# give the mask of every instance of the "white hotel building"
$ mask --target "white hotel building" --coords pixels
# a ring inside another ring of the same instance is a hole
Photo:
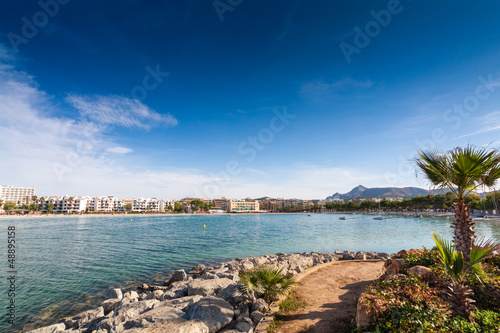
[[[174,201],[165,199],[159,200],[155,198],[136,198],[138,199],[133,199],[132,204],[131,210],[138,212],[163,212],[167,211],[169,206],[174,207]]]
[[[44,201],[39,199],[37,202],[42,212],[48,212],[47,205],[52,203],[54,206],[52,210],[53,213],[78,213],[87,211],[100,212],[123,212],[127,203],[131,203],[131,211],[144,212],[163,212],[167,211],[169,206],[174,207],[174,200],[159,200],[155,198],[121,199],[112,196],[108,197],[76,197],[64,196],[60,197],[56,196],[45,197]]]
[[[3,203],[10,202],[18,203],[23,204],[27,204],[27,196],[30,200],[35,194],[35,188],[28,188],[9,186],[0,186],[0,200],[3,200]]]
[[[54,206],[52,212],[57,213],[77,213],[85,211],[87,209],[88,203],[93,199],[89,197],[78,197],[72,198],[68,196],[59,197],[55,196],[49,196],[51,197],[46,197],[44,201],[38,200],[37,202],[39,205],[42,212],[48,212],[47,205],[51,203],[55,205]]]

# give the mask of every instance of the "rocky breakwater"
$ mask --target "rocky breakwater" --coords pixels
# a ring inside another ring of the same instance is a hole
[[[209,267],[197,265],[188,274],[183,270],[175,271],[164,286],[155,286],[141,285],[136,289],[124,293],[119,289],[114,289],[109,298],[102,303],[100,307],[63,319],[57,324],[33,330],[32,333],[57,333],[62,332],[85,333],[89,332],[104,333],[168,332],[177,333],[213,333],[217,332],[234,333],[243,332],[252,333],[263,317],[268,309],[267,303],[261,298],[255,297],[241,291],[240,272],[264,265],[275,265],[283,268],[283,273],[295,276],[312,267],[339,260],[347,260],[386,259],[390,257],[389,253],[336,251],[335,253],[304,253],[265,255],[259,257],[239,258]]]

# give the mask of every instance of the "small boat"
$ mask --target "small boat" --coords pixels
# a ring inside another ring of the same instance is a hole
[[[307,216],[311,216],[309,213]]]
[[[347,218],[345,217],[341,217],[338,219],[343,220],[347,220]]]
[[[423,216],[418,214],[417,214],[413,217],[418,218],[423,218]]]

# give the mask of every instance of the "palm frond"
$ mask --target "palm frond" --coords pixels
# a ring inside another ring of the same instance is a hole
[[[486,239],[485,237],[481,237],[476,243],[473,247],[474,248],[481,249],[485,249],[490,247],[492,248],[492,252],[495,252],[500,253],[500,242],[499,242],[493,237]]]
[[[448,240],[444,238],[440,235],[433,231],[432,234],[434,240],[440,254],[440,259],[446,270],[446,267],[450,267],[452,264],[453,254],[455,250],[455,248],[453,244]]]
[[[481,265],[482,261],[491,254],[493,253],[493,247],[491,246],[483,248],[474,247],[471,251],[470,256],[471,260],[470,264],[469,269],[471,269],[473,273],[478,280],[481,284],[487,277]]]

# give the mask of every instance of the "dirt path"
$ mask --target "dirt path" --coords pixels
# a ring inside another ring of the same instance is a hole
[[[285,314],[283,322],[275,332],[280,333],[293,333],[297,332],[318,333],[325,333],[342,332],[343,328],[350,322],[355,312],[356,304],[356,299],[364,290],[367,285],[382,274],[383,262],[351,262],[347,261],[334,264],[313,272],[302,279],[294,288],[294,294],[307,304],[305,308]]]

